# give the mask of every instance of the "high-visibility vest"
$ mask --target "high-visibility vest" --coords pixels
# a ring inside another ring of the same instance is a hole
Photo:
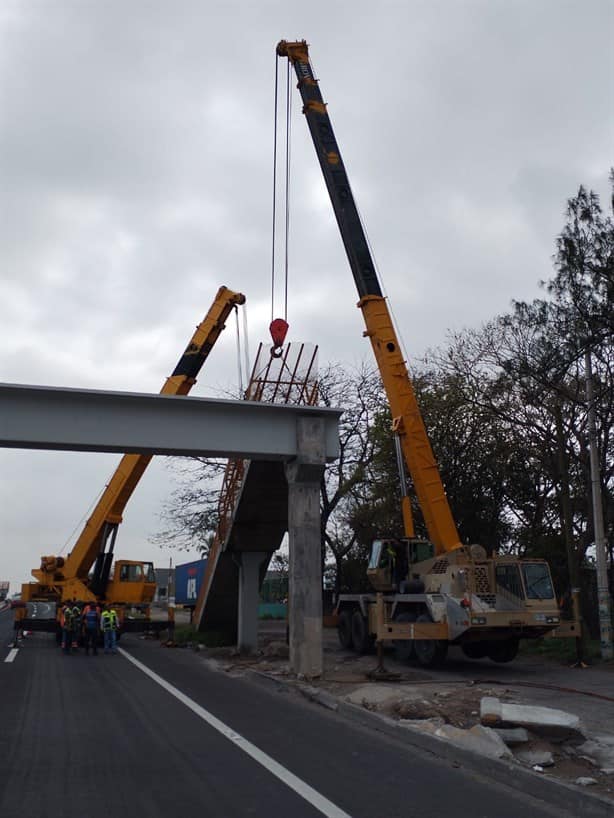
[[[72,607],[66,605],[62,610],[62,627],[66,630],[72,630],[73,611]]]
[[[118,619],[116,611],[112,609],[112,610],[103,611],[101,618],[102,624],[102,630],[105,631],[116,630],[118,626]]]

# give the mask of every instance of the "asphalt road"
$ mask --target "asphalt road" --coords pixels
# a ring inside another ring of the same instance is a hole
[[[295,696],[212,670],[192,651],[162,649],[157,643],[129,637],[122,641],[122,653],[115,656],[64,656],[47,634],[28,637],[17,651],[10,651],[11,612],[0,613],[0,815],[4,818],[41,817],[78,818],[197,816],[229,818],[236,816],[311,818],[324,815],[333,818],[444,818],[461,814],[470,818],[515,818],[522,814],[537,818],[556,814],[547,805],[469,772],[451,763],[419,752],[391,738],[355,724]]]

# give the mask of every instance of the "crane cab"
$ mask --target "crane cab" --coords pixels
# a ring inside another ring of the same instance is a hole
[[[105,595],[107,600],[121,602],[128,606],[133,605],[147,605],[153,601],[156,588],[156,581],[153,563],[149,562],[118,560],[114,566],[114,574],[107,587]]]
[[[381,592],[405,592],[414,579],[419,580],[419,577],[413,577],[411,569],[413,565],[434,558],[434,546],[429,540],[406,538],[373,540],[367,572],[367,576],[374,589]]]

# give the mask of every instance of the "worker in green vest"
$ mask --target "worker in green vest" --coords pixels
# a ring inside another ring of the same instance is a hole
[[[62,630],[62,649],[65,654],[70,654],[73,635],[73,605],[68,602],[62,608],[60,616],[60,622]]]
[[[117,637],[117,632],[119,628],[119,621],[117,613],[111,605],[106,605],[101,615],[101,628],[103,633],[104,643],[104,653],[117,653],[116,645]]]

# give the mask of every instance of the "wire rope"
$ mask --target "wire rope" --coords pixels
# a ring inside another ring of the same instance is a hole
[[[87,520],[91,512],[106,490],[112,478],[113,472],[103,487],[97,494],[83,515],[77,522],[72,530],[68,535],[58,553],[58,556],[62,555],[78,529],[83,527],[84,520]]]
[[[272,203],[272,240],[271,263],[271,322],[274,317],[275,274],[276,229],[276,199],[277,177],[277,126],[278,114],[279,56],[275,55],[275,80],[274,103],[274,134],[273,157],[273,180]]]
[[[285,177],[285,238],[284,297],[284,320],[287,321],[288,309],[288,281],[289,259],[289,234],[290,212],[290,171],[291,149],[291,71],[290,60],[287,61],[286,84],[286,154]]]
[[[236,342],[237,360],[239,395],[243,395],[244,390],[243,383],[242,360],[241,340],[240,333],[240,327],[239,320],[238,309],[236,305],[234,310],[235,314]]]
[[[272,218],[271,277],[271,322],[274,319],[277,269],[277,256],[283,255],[284,272],[283,281],[283,310],[284,320],[287,321],[288,311],[289,251],[290,207],[291,130],[292,98],[291,67],[289,60],[286,67],[285,86],[285,121],[281,120],[285,127],[285,162],[283,188],[284,204],[284,220],[283,247],[278,247],[277,223],[278,211],[277,199],[279,186],[281,195],[281,187],[278,183],[278,164],[281,165],[279,142],[280,100],[279,63],[279,57],[276,56],[274,118],[273,175]]]
[[[245,303],[242,307],[243,323],[244,352],[245,364],[245,368],[246,388],[249,388],[250,372],[249,337],[248,332],[247,309]]]

